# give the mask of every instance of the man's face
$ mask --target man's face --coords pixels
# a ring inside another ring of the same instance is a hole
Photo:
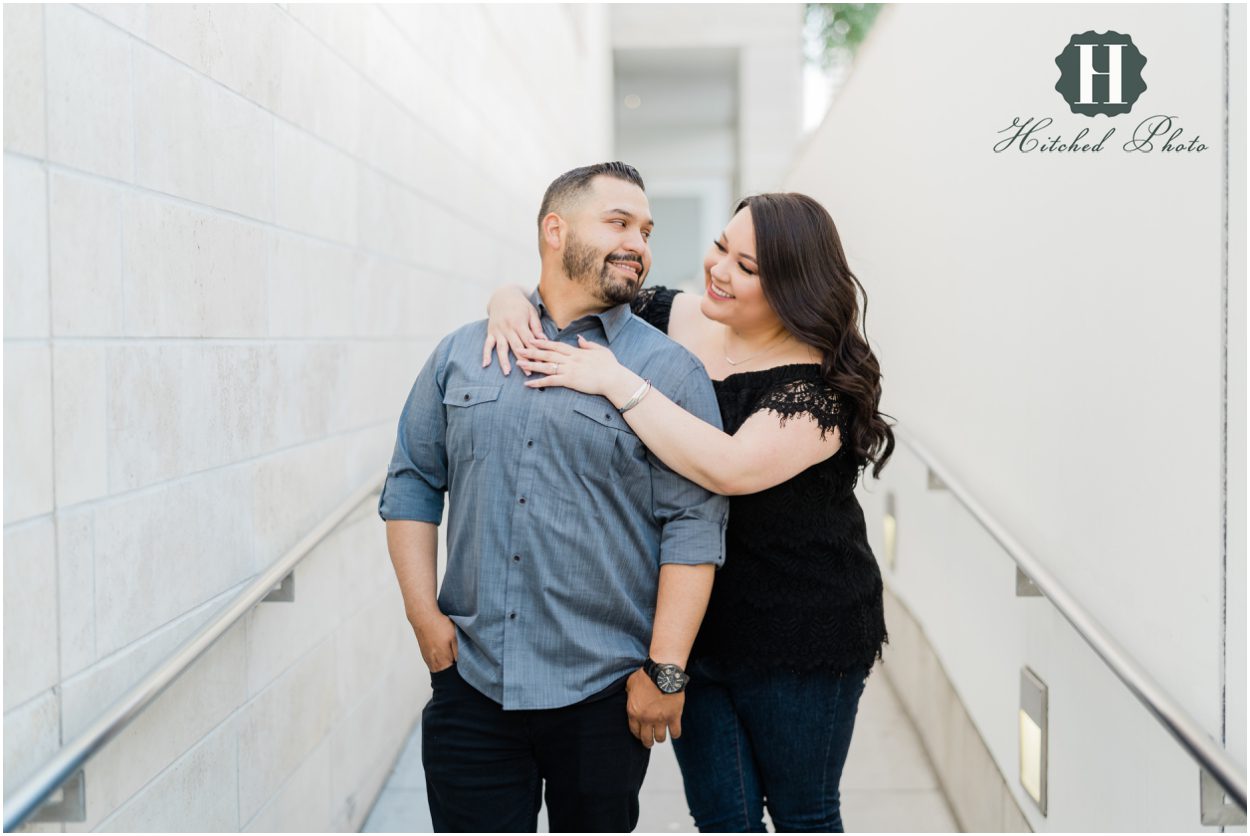
[[[597,298],[606,304],[613,305],[632,302],[642,286],[652,261],[648,241],[653,224],[645,193],[635,185],[612,177],[600,176],[591,181],[591,190],[566,218],[569,230],[562,256],[562,265],[569,278],[582,284]]]

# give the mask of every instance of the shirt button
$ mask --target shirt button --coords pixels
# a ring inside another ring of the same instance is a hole
[[[605,421],[609,421],[611,420],[611,416],[609,413],[605,413],[604,417]]]
[[[526,503],[526,501],[525,497],[520,497],[519,500],[519,504],[523,504],[522,505]]]
[[[463,399],[464,401],[468,401],[472,398],[469,394],[465,394]]]
[[[533,447],[534,442],[532,440],[528,440],[530,441],[527,441],[527,447]]]
[[[511,559],[515,562],[520,562],[521,558],[520,555],[513,555]]]
[[[513,612],[509,614],[509,619],[511,620],[515,620],[517,616],[518,615],[514,612]]]

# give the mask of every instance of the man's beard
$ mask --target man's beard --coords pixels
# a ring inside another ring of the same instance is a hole
[[[615,273],[611,265],[613,261],[642,262],[636,254],[616,253],[603,257],[591,247],[582,243],[571,233],[562,256],[562,268],[571,279],[584,285],[605,304],[614,305],[632,303],[642,285],[642,277],[630,280]]]

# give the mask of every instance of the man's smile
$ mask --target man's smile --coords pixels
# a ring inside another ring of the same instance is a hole
[[[642,263],[635,261],[612,260],[607,262],[612,266],[630,274],[634,278],[640,277],[642,272]]]

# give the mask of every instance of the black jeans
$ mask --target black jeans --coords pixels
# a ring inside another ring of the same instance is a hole
[[[422,755],[432,822],[436,832],[535,832],[544,784],[550,831],[629,832],[636,826],[639,814],[638,796],[651,753],[629,732],[624,687],[611,688],[601,696],[559,709],[507,711],[464,681],[454,667],[432,674],[433,695],[422,714]]]

